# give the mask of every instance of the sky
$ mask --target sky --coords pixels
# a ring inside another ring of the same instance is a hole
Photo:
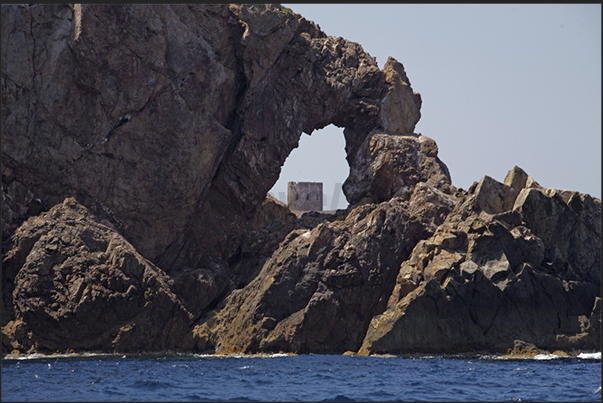
[[[421,118],[414,131],[434,139],[438,145],[440,158],[449,168],[454,186],[467,189],[486,174],[503,183],[507,172],[517,164],[542,186],[579,191],[601,199],[601,4],[595,4],[316,4],[282,4],[315,23],[328,35],[339,36],[360,44],[366,52],[375,57],[381,70],[389,55],[403,64],[413,90],[422,96]],[[332,125],[309,135],[302,134],[299,145],[286,160],[279,179],[269,193],[286,203],[287,181],[323,182],[324,209],[347,208],[347,202],[340,188],[350,172],[345,158],[343,130]],[[314,161],[308,168],[307,160]]]

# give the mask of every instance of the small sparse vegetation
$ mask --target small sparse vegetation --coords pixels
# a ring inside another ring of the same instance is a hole
[[[286,7],[282,6],[280,8],[281,11],[286,13],[292,15],[294,14],[292,10]]]

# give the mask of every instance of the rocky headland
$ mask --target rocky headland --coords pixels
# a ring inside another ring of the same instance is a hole
[[[381,70],[359,44],[324,34],[316,24],[279,5],[2,5],[2,353],[105,352],[266,352],[387,354],[534,351],[600,351],[601,251],[601,201],[583,193],[542,187],[519,167],[512,167],[502,184],[486,175],[467,190],[454,187],[433,139],[413,132],[420,118],[421,96],[413,90],[402,64],[391,57]],[[267,193],[279,177],[281,166],[304,134],[332,124],[343,128],[350,174],[343,187],[350,207],[332,214],[310,212],[299,218]]]

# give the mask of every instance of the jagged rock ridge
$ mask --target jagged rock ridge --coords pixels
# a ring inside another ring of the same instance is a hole
[[[522,340],[552,351],[600,347],[600,201],[584,194],[542,188],[516,166],[502,184],[485,175],[464,202],[458,204],[431,238],[419,242],[410,257],[402,265],[386,312],[374,318],[360,349],[361,353],[387,353],[473,351],[505,351],[514,347],[515,340]]]
[[[413,132],[420,117],[421,97],[413,91],[402,65],[390,57],[383,69],[356,43],[325,35],[317,25],[279,5],[2,5],[2,129],[3,351],[97,351],[208,351],[379,352],[503,350],[519,339],[542,348],[591,349],[600,327],[600,200],[582,194],[542,188],[517,167],[502,184],[486,176],[470,191],[455,188],[433,140]],[[278,178],[282,164],[304,131],[308,134],[331,123],[344,128],[350,175],[343,188],[351,207],[332,216],[313,212],[297,220],[285,207],[265,197]]]

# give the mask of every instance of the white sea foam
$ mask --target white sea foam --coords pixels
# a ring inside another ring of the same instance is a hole
[[[383,358],[397,358],[398,356],[390,354],[371,354],[370,357]],[[416,357],[419,358],[437,358],[433,356],[419,356],[421,357]]]
[[[192,354],[193,357],[198,358],[209,358],[213,359],[232,358],[270,358],[285,357],[294,356],[297,354],[289,353],[276,353],[272,354],[260,353],[251,354],[235,353],[229,353],[227,354]]]
[[[33,354],[8,354],[2,358],[5,359],[28,360],[43,359],[66,358],[96,357],[107,357],[116,356],[115,354],[105,353],[77,353],[61,354],[63,353],[45,354],[35,353]]]
[[[270,358],[285,357],[291,356],[294,354],[286,353],[276,353],[274,354],[268,355],[267,359],[268,358]]]
[[[491,360],[499,359],[503,359],[504,357],[499,356],[501,355],[489,354],[482,354],[477,356],[478,359]]]
[[[534,357],[535,360],[550,360],[559,358],[559,356],[554,354],[536,354]]]
[[[198,358],[212,358],[217,357],[213,354],[192,354],[193,357]]]
[[[577,357],[581,359],[594,359],[601,360],[601,352],[595,352],[593,353],[580,353]]]

